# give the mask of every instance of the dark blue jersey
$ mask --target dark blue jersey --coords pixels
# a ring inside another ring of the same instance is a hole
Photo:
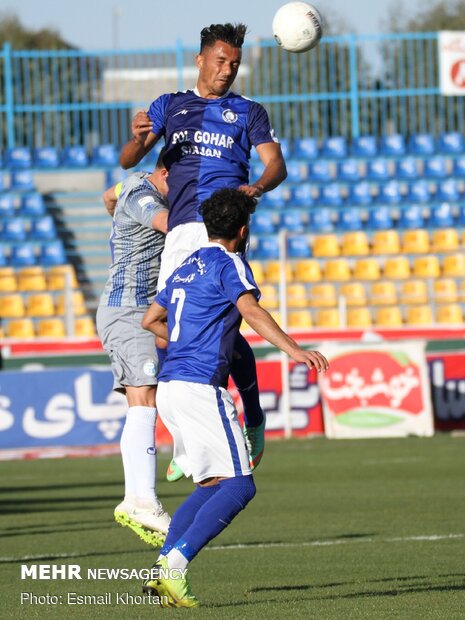
[[[197,90],[162,95],[151,104],[148,114],[152,122],[152,131],[159,136],[164,136],[166,149],[165,163],[169,171],[169,191],[168,200],[170,207],[168,225],[169,230],[180,224],[202,220],[199,210],[200,204],[216,190],[226,187],[236,188],[249,182],[249,160],[251,147],[275,141],[268,115],[263,106],[242,96],[229,92],[223,98],[207,99],[199,96]]]
[[[237,300],[243,293],[250,292],[258,298],[259,292],[248,263],[235,254],[227,252],[221,244],[209,243],[190,256],[169,278],[165,288],[154,298],[159,304],[167,309],[169,338],[167,357],[158,378],[161,381],[179,380],[225,387],[227,386],[234,345],[242,317],[236,307]]]

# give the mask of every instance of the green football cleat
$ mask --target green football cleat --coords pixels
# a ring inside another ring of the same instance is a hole
[[[257,467],[261,460],[264,452],[265,442],[265,431],[266,419],[264,415],[263,423],[256,427],[244,427],[243,432],[249,454],[249,463],[252,471]]]
[[[166,477],[169,482],[175,482],[180,480],[184,477],[184,473],[181,469],[177,464],[173,458],[168,466]]]
[[[168,568],[168,561],[166,556],[161,556],[153,567],[151,577],[143,582],[143,592],[151,596],[158,596],[160,600],[160,607],[179,607],[191,608],[199,606],[200,602],[191,592],[188,577],[188,570],[186,569],[183,577],[179,571]]]
[[[163,509],[161,504],[151,509],[141,509],[126,501],[122,501],[115,509],[114,514],[115,521],[123,526],[128,527],[138,535],[140,539],[146,543],[155,547],[160,547],[164,544],[170,521],[170,517]]]

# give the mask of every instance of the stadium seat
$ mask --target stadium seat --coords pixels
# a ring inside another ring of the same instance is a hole
[[[347,146],[345,137],[341,136],[334,136],[322,139],[321,149],[321,153],[322,157],[338,158],[347,157]]]
[[[26,314],[31,317],[47,317],[55,315],[55,306],[53,296],[49,293],[38,293],[29,295],[26,304]]]
[[[356,182],[360,180],[361,176],[358,161],[354,159],[347,159],[342,161],[337,164],[337,177],[339,181],[344,182]]]
[[[411,135],[408,141],[408,149],[411,154],[416,155],[430,155],[434,154],[435,150],[435,143],[433,135],[426,133],[421,134],[415,134]]]
[[[307,181],[309,174],[309,168],[307,163],[294,160],[289,160],[286,162],[287,174],[286,183],[299,183]]]
[[[434,323],[433,315],[430,306],[425,304],[426,305],[408,306],[406,312],[406,324],[418,326],[431,325]]]
[[[310,257],[312,254],[308,236],[301,234],[303,235],[290,235],[287,240],[287,253],[289,259],[306,258]]]
[[[453,255],[444,256],[442,263],[443,271],[443,275],[447,277],[465,277],[465,256],[463,253],[451,254]]]
[[[343,234],[341,250],[342,255],[349,256],[365,256],[370,253],[368,239],[366,233],[363,231],[359,230],[355,232],[347,232]]]
[[[361,231],[363,227],[361,210],[357,207],[345,207],[339,214],[338,224],[338,228],[344,231]]]
[[[48,266],[53,265],[57,265],[66,263],[66,257],[63,244],[61,241],[57,240],[44,243],[41,245],[40,254],[40,258],[39,262],[43,265]]]
[[[274,234],[276,231],[278,218],[277,213],[266,209],[259,208],[251,217],[251,230],[253,234],[261,235],[264,234]]]
[[[51,240],[57,238],[57,233],[54,221],[51,215],[46,215],[39,218],[34,218],[31,223],[31,227],[29,233],[29,238],[33,240]]]
[[[289,308],[304,308],[308,306],[306,287],[302,284],[298,283],[288,284],[286,294],[287,304]]]
[[[359,282],[349,282],[341,285],[340,288],[340,295],[344,297],[348,307],[357,307],[366,305],[366,292],[365,288],[363,284]]]
[[[285,188],[281,185],[269,192],[264,193],[259,202],[259,208],[265,208],[282,209],[285,207],[288,200],[290,196],[290,190],[287,188]]]
[[[459,189],[459,185],[457,179],[450,178],[446,180],[439,183],[437,189],[435,200],[443,202],[458,202],[461,198],[461,194]]]
[[[30,149],[28,147],[20,146],[18,147],[12,147],[6,149],[5,158],[5,164],[7,168],[13,169],[26,168],[30,168],[32,164],[32,158]]]
[[[297,260],[295,264],[294,276],[293,280],[296,282],[317,282],[321,280],[321,270],[319,261],[312,259],[308,259],[306,260]]]
[[[318,156],[318,144],[316,139],[311,137],[306,137],[304,138],[295,138],[293,145],[293,156],[294,158],[307,160],[314,159]]]
[[[408,200],[413,203],[425,204],[430,202],[431,198],[431,194],[429,185],[428,181],[423,179],[419,179],[410,183],[408,189]]]
[[[260,303],[264,308],[269,309],[273,309],[278,307],[279,303],[278,294],[276,288],[273,284],[263,284],[260,288],[261,294]]]
[[[423,228],[425,224],[424,217],[424,208],[419,205],[411,205],[404,207],[400,210],[400,214],[398,222],[398,227],[402,229],[416,229]]]
[[[10,189],[16,191],[34,191],[35,187],[34,185],[33,176],[30,170],[12,170],[11,176]]]
[[[387,230],[393,227],[393,222],[390,208],[385,206],[380,206],[369,210],[367,226],[369,229],[378,230]]]
[[[433,206],[430,211],[429,225],[438,228],[445,228],[454,226],[454,216],[453,209],[450,203],[444,202]]]
[[[282,213],[280,219],[280,226],[291,232],[300,233],[304,232],[306,230],[308,221],[308,215],[307,211],[302,210],[298,209],[285,209]]]
[[[0,266],[0,293],[9,293],[17,291],[17,281],[14,269],[8,266]]]
[[[268,260],[264,265],[264,281],[267,283],[279,283],[280,277],[281,264],[279,260]],[[285,269],[286,281],[288,282],[292,281],[292,268],[290,263],[286,262],[285,265]]]
[[[428,256],[420,256],[415,258],[413,262],[413,276],[418,277],[430,278],[434,278],[439,277],[440,273],[440,268],[438,256],[430,255]]]
[[[10,255],[9,262],[12,266],[17,267],[27,266],[34,265],[36,262],[34,247],[31,243],[20,243],[12,246]]]
[[[349,308],[347,311],[347,327],[354,329],[359,329],[368,328],[372,326],[372,318],[370,309],[366,307],[362,307],[360,308]]]
[[[256,247],[253,251],[253,259],[266,260],[275,259],[279,258],[279,244],[278,240],[276,236],[260,236],[257,241]]]
[[[19,210],[20,215],[26,216],[30,216],[39,217],[45,215],[46,211],[43,196],[39,193],[38,192],[26,194],[21,197],[20,209]]]
[[[380,158],[375,158],[377,159],[368,160],[367,165],[367,169],[366,176],[368,180],[375,181],[385,181],[389,180],[391,176],[390,172],[389,165],[386,159]]]
[[[394,134],[390,135],[382,136],[380,140],[380,146],[379,151],[381,155],[386,156],[401,156],[405,154],[406,150],[404,138],[401,134]]]
[[[338,309],[334,308],[327,308],[323,309],[318,309],[316,312],[316,319],[315,324],[317,328],[333,329],[337,329],[342,327],[339,313]]]
[[[86,314],[87,310],[85,304],[84,296],[82,291],[78,290],[73,292],[71,298],[72,309],[74,315],[79,316]],[[56,299],[56,314],[61,316],[66,313],[66,294],[59,294]]]
[[[0,218],[9,218],[14,217],[15,213],[14,198],[12,194],[0,194]],[[1,179],[1,174],[0,177]]]
[[[327,234],[325,235],[319,235],[315,237],[312,248],[313,252],[313,256],[318,257],[334,257],[339,256],[340,252],[338,239],[336,235],[332,234]]]
[[[327,206],[338,207],[342,206],[344,201],[343,194],[343,190],[342,186],[338,183],[331,183],[321,187],[318,198],[318,203],[323,206]]]
[[[460,156],[454,159],[453,168],[453,176],[456,177],[465,177],[465,156]]]
[[[423,175],[428,178],[439,179],[445,178],[447,175],[447,166],[446,161],[444,157],[439,155],[426,160],[425,159]]]
[[[410,264],[408,258],[404,256],[397,256],[386,259],[384,266],[383,273],[385,278],[397,280],[401,280],[409,278],[411,274],[410,268]]]
[[[65,327],[63,320],[57,317],[53,317],[55,318],[42,319],[37,322],[37,336],[43,338],[62,338],[66,336],[66,332]]]
[[[297,186],[292,188],[290,197],[289,202],[294,206],[299,207],[303,207],[308,208],[314,205],[315,201],[313,189],[311,185],[306,183],[302,183]]]
[[[313,182],[331,182],[334,177],[333,173],[332,166],[328,161],[324,160],[317,160],[310,165],[309,179]]]
[[[377,152],[377,146],[376,137],[372,135],[365,135],[352,138],[351,153],[354,156],[367,158],[376,156]]]
[[[353,278],[356,280],[361,280],[365,281],[376,280],[380,278],[380,268],[378,260],[375,258],[362,258],[355,261],[353,272]]]
[[[325,208],[316,207],[310,211],[309,216],[309,220],[308,227],[309,231],[313,233],[317,233],[330,232],[334,230],[334,226],[332,218],[332,212],[329,208]]]
[[[118,158],[118,152],[116,148],[113,144],[102,144],[93,148],[92,153],[92,158],[91,163],[95,166],[110,166],[114,167],[119,165]]]
[[[24,219],[20,217],[16,217],[9,219],[5,219],[0,222],[0,240],[4,242],[20,242],[26,240],[26,223]]]
[[[457,284],[454,278],[439,278],[433,281],[433,301],[437,304],[445,304],[456,303],[458,300],[458,295]]]
[[[323,271],[323,280],[328,281],[347,281],[351,279],[351,271],[349,263],[346,258],[340,258],[338,259],[326,260]]]
[[[259,261],[248,261],[250,267],[252,271],[254,279],[258,286],[264,282],[264,275],[263,264]]]
[[[432,248],[433,252],[449,252],[458,250],[459,246],[459,239],[457,230],[454,228],[443,228],[432,231]]]
[[[442,324],[462,324],[464,321],[462,310],[460,305],[455,303],[439,305],[436,310],[436,322]]]
[[[462,153],[465,149],[465,143],[464,138],[462,134],[458,132],[448,132],[444,133],[440,133],[437,144],[437,149],[440,153],[447,154],[458,154]]]
[[[400,253],[400,241],[398,232],[396,230],[388,229],[386,230],[378,230],[373,233],[372,242],[372,254],[377,255],[391,255]]]
[[[405,304],[426,304],[428,301],[428,292],[425,280],[410,279],[401,283],[400,290],[400,303]]]
[[[58,151],[55,147],[36,147],[33,152],[33,162],[34,166],[41,168],[58,168],[60,164],[60,159]]]
[[[291,145],[288,139],[286,138],[280,138],[279,142],[284,159],[290,159],[291,154]]]
[[[79,145],[75,146],[68,146],[63,149],[63,165],[68,167],[79,168],[88,166],[89,162],[85,146]]]
[[[401,187],[397,180],[392,180],[379,186],[379,190],[376,199],[378,204],[396,205],[402,202]]]
[[[19,293],[13,293],[7,294],[0,295],[0,316],[2,319],[9,318],[20,318],[24,317],[25,313],[25,307],[22,295]]]
[[[6,337],[10,338],[27,340],[35,338],[34,323],[30,318],[20,318],[18,319],[12,319],[8,321],[6,328]]]
[[[288,317],[288,329],[310,329],[313,325],[312,316],[310,311],[306,310],[290,311]]]
[[[3,267],[7,265],[7,260],[4,247],[0,244],[0,267]]]
[[[319,284],[314,284],[311,288],[309,295],[309,305],[312,307],[335,307],[337,304],[337,300],[336,289],[334,285],[330,283],[323,283]]]
[[[375,325],[378,327],[384,327],[393,328],[402,327],[403,323],[401,309],[397,306],[389,306],[387,307],[378,307],[375,311]]]
[[[383,306],[396,305],[398,302],[397,291],[395,283],[389,280],[383,281],[372,282],[370,289],[369,302],[374,306]]]
[[[414,158],[410,157],[406,157],[396,161],[395,168],[395,176],[400,180],[414,180],[418,178],[418,167],[417,162]]]
[[[48,285],[48,289],[52,291],[63,290],[66,285],[67,279],[69,279],[70,284],[73,289],[78,287],[78,283],[73,265],[68,264],[54,265],[50,267],[47,273]]]
[[[250,167],[250,179],[254,181],[255,181],[259,178],[260,178],[263,173],[264,169],[264,166],[260,159],[256,162],[252,162],[251,166]],[[155,162],[152,163],[155,164]]]
[[[349,204],[358,205],[370,205],[374,200],[370,184],[367,182],[359,182],[349,187],[348,192],[347,200]]]
[[[430,244],[428,231],[424,229],[410,229],[412,230],[407,230],[403,233],[402,244],[402,251],[406,254],[425,254],[429,252],[430,248]]]
[[[41,266],[34,266],[30,267],[25,267],[20,269],[17,276],[18,288],[19,291],[37,291],[39,292],[47,290],[47,284],[44,272]]]

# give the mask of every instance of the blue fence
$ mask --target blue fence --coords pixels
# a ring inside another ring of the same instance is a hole
[[[237,90],[264,103],[269,111],[277,134],[288,139],[305,136],[320,138],[337,135],[349,138],[364,135],[431,133],[436,134],[445,131],[464,131],[465,113],[462,97],[441,97],[437,56],[437,33],[412,33],[375,36],[351,35],[325,38],[316,49],[304,54],[287,54],[269,40],[244,47],[242,66],[236,84]],[[88,148],[109,143],[119,146],[128,139],[131,119],[136,110],[147,107],[160,93],[193,87],[196,80],[195,56],[197,49],[180,44],[168,49],[108,52],[13,50],[7,43],[0,52],[0,148],[23,145],[28,147],[82,145]]]

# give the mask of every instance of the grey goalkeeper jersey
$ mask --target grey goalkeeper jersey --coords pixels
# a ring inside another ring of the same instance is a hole
[[[152,218],[158,213],[167,208],[167,202],[153,184],[147,178],[149,173],[137,172],[123,181],[121,193],[118,198],[114,214],[110,244],[112,263],[109,269],[109,276],[100,300],[100,306],[118,307],[125,306],[139,307],[150,305],[156,293],[161,254],[165,244],[165,235],[152,229]]]

